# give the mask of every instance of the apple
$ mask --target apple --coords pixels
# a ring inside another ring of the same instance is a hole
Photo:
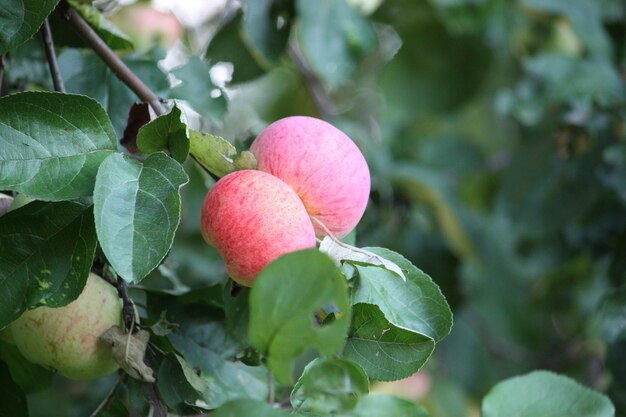
[[[353,230],[363,215],[368,201],[370,189],[370,173],[364,157],[353,141],[345,134],[327,122],[315,118],[302,116],[293,116],[276,121],[267,127],[253,142],[250,149],[256,158],[259,170],[270,173],[288,184],[300,197],[307,211],[312,218],[317,236],[325,236],[330,232],[336,237],[343,237]]]
[[[111,354],[111,346],[100,340],[100,335],[114,325],[122,326],[122,303],[115,288],[98,276],[91,273],[81,294],[74,302],[60,308],[39,307],[26,312],[10,326],[15,344],[25,358],[34,363],[56,369],[60,374],[73,379],[95,379],[114,372],[118,367]]]
[[[215,247],[225,261],[228,273],[233,280],[245,286],[251,286],[259,272],[274,259],[286,253],[316,246],[315,232],[306,210],[296,193],[287,185],[277,178],[267,173],[255,170],[241,170],[229,174],[219,180],[207,193],[201,211],[201,229],[204,239],[210,244]]]

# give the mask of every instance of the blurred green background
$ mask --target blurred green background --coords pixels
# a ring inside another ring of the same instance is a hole
[[[477,416],[481,399],[498,380],[535,369],[547,369],[563,373],[610,396],[622,416],[626,413],[626,138],[624,133],[626,60],[626,4],[620,0],[364,0],[276,0],[163,2],[95,2],[135,45],[133,52],[121,41],[119,49],[134,70],[163,96],[184,100],[192,127],[221,134],[242,149],[269,123],[286,115],[307,114],[324,118],[348,133],[366,154],[373,178],[371,200],[355,237],[358,246],[384,246],[403,254],[437,281],[455,312],[455,326],[420,374],[403,381],[375,386],[374,390],[399,393],[426,405],[433,417]],[[169,258],[144,285],[178,289],[200,287],[226,280],[220,259],[202,241],[198,228],[199,206],[212,180],[190,163],[191,183],[184,188],[183,220]],[[60,61],[68,89],[104,100],[119,135],[124,131],[128,106],[135,98],[74,38],[65,34],[59,21],[52,24],[62,51]],[[49,415],[51,401],[58,402],[59,415],[81,415],[106,395],[108,379],[86,387],[59,379],[56,390],[31,397],[33,415]],[[13,89],[47,86],[41,48],[30,42],[11,56],[7,71]],[[74,398],[66,403],[59,391]]]

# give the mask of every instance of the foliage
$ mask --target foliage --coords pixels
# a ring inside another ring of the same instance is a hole
[[[626,24],[621,1],[491,0],[244,0],[227,4],[198,27],[188,27],[179,44],[138,48],[116,23],[114,8],[103,10],[103,2],[8,0],[0,16],[0,191],[15,201],[9,212],[0,215],[0,416],[88,416],[166,415],[265,416],[428,416],[437,417],[534,415],[626,417],[626,145],[625,126]],[[199,227],[200,207],[208,188],[227,173],[257,165],[247,150],[251,139],[274,120],[298,114],[324,118],[350,135],[366,156],[372,175],[372,191],[366,214],[349,241],[376,255],[355,256],[339,244],[341,263],[314,249],[283,256],[265,269],[252,289],[231,286],[219,255],[203,242]],[[27,362],[10,342],[10,325],[24,310],[43,305],[60,308],[78,297],[91,269],[127,288],[137,312],[132,325],[141,328],[143,366],[152,369],[155,383],[125,372],[87,383],[73,382]],[[132,107],[138,98],[73,30],[61,10],[75,8],[116,55],[164,102],[165,111],[152,115],[146,106]],[[48,15],[67,93],[53,91],[38,30]],[[410,400],[391,395],[411,391]],[[421,386],[409,377],[419,371]]]

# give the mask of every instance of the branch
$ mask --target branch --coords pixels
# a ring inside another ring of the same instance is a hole
[[[128,290],[125,281],[120,277],[118,277],[116,286],[119,294],[123,301],[123,316],[126,329],[130,333],[138,330],[136,326],[134,326],[135,320],[135,309],[134,304],[128,293]]]
[[[163,115],[166,111],[155,93],[151,91],[149,87],[140,80],[116,54],[85,21],[81,16],[64,1],[59,4],[59,9],[63,17],[96,53],[121,81],[125,84],[142,100],[149,103],[157,115]]]
[[[166,417],[167,414],[162,405],[158,395],[156,385],[155,383],[150,383],[150,407],[152,411],[151,415],[155,417]]]
[[[40,31],[44,45],[47,60],[52,78],[55,91],[64,93],[65,89],[58,65],[52,35],[47,17],[44,21]]]

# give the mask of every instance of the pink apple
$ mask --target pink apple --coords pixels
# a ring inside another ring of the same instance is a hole
[[[363,215],[368,201],[370,189],[370,176],[367,164],[360,150],[348,136],[327,122],[311,117],[295,116],[278,120],[266,128],[255,140],[250,149],[258,161],[258,169],[276,176],[293,188],[304,204],[309,215],[322,222],[329,231],[337,237],[343,237],[353,230]],[[318,237],[327,234],[317,222],[313,221]]]
[[[220,179],[208,192],[203,205],[201,215],[201,229],[205,240],[216,248],[225,261],[229,275],[240,284],[250,287],[258,274],[265,266],[278,257],[289,252],[315,247],[316,243],[315,232],[305,208],[295,192],[287,185],[277,178],[264,172],[253,170],[243,170],[234,172]]]
[[[100,340],[100,335],[113,326],[122,324],[122,303],[115,288],[93,273],[89,277],[82,293],[76,300],[64,307],[58,308],[39,307],[24,313],[18,320],[11,324],[10,329],[16,345],[25,358],[34,363],[53,368],[61,374],[73,379],[89,379],[98,378],[111,373],[118,369],[118,364],[112,359],[111,346]]]

